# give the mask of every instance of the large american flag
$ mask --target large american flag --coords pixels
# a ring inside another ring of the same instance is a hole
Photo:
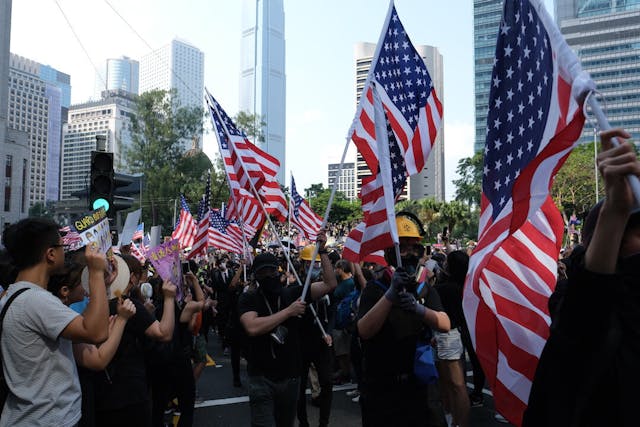
[[[548,336],[550,319],[546,303],[556,284],[557,260],[562,240],[563,221],[549,194],[553,178],[571,151],[583,128],[582,100],[586,92],[594,86],[539,0],[506,0],[498,36],[492,76],[484,160],[483,185],[478,245],[471,258],[464,293],[463,307],[476,350],[493,392],[496,409],[514,424],[520,425],[539,357]]]
[[[230,252],[239,254],[243,253],[243,236],[242,231],[238,225],[227,220],[223,217],[219,211],[211,210],[210,215],[210,219],[211,225],[208,236],[210,246],[226,250]]]
[[[421,172],[435,141],[442,117],[442,106],[438,99],[430,76],[423,60],[412,44],[402,25],[392,2],[362,94],[350,135],[373,174],[364,179],[361,190],[363,213],[363,222],[350,233],[345,243],[343,257],[354,262],[362,261],[367,255],[393,245],[392,230],[393,205],[404,189],[407,176]],[[385,122],[381,127],[386,129],[388,140],[388,153],[380,147],[385,135],[376,135],[376,110],[374,98],[377,93],[383,109]],[[391,184],[385,184],[385,170],[390,172]]]
[[[243,189],[253,195],[252,183],[259,195],[268,214],[276,216],[281,221],[285,221],[287,214],[286,199],[276,179],[276,175],[281,163],[274,157],[265,152],[249,141],[243,132],[234,123],[211,94],[207,91],[206,97],[219,144],[220,151],[227,175],[231,192],[234,197]],[[237,217],[241,215],[240,211],[236,213]],[[235,207],[230,205],[230,209]]]
[[[178,239],[181,248],[192,247],[197,231],[197,227],[184,197],[184,195],[180,195],[180,214],[172,235],[172,239]]]
[[[205,193],[202,198],[199,205],[198,220],[198,226],[196,236],[191,250],[187,256],[187,259],[191,259],[197,256],[206,256],[209,241],[208,234],[209,226],[210,222],[209,217],[210,205],[211,175],[209,172],[205,189]]]
[[[291,224],[298,228],[303,233],[305,237],[311,241],[315,241],[318,233],[322,225],[322,218],[315,213],[304,199],[297,191],[293,175],[291,177],[291,200],[290,202],[291,214],[290,218]]]
[[[222,216],[228,220],[238,222],[244,229],[247,236],[253,236],[256,232],[262,228],[266,220],[266,216],[257,199],[250,193],[243,189],[236,191],[234,195],[230,196],[225,212]]]

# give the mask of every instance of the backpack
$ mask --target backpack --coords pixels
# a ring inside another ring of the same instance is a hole
[[[4,376],[4,372],[2,364],[2,354],[0,349],[0,413],[10,392]],[[10,305],[17,296],[29,289],[30,288],[26,287],[18,290],[8,299],[0,313],[0,338],[2,333],[2,327],[5,315]]]
[[[357,289],[355,289],[340,301],[337,307],[335,329],[339,329],[342,330],[347,329],[353,325],[357,314],[357,302],[361,292]]]

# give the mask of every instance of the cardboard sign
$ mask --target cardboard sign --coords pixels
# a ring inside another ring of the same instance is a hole
[[[171,281],[177,288],[176,297],[179,301],[182,297],[182,292],[181,288],[182,282],[182,275],[180,257],[180,246],[178,240],[175,239],[170,241],[149,250],[147,254],[148,258],[162,279]]]
[[[97,210],[93,211],[74,222],[72,226],[73,231],[77,232],[80,238],[71,244],[70,250],[75,250],[84,247],[91,243],[96,243],[101,252],[107,254],[110,252],[112,245],[112,240],[110,232],[109,222],[105,211],[102,207]]]
[[[117,246],[126,245],[130,243],[134,234],[137,228],[140,221],[141,213],[141,208],[132,212],[128,213],[123,228],[120,240]]]

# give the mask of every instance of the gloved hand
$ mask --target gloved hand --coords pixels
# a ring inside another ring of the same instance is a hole
[[[410,312],[414,312],[419,318],[424,318],[426,307],[419,303],[418,302],[412,293],[406,292],[399,294],[399,304],[402,309]]]
[[[391,284],[385,294],[386,298],[396,306],[399,302],[399,296],[410,282],[410,277],[406,271],[400,268],[394,272],[392,277]]]

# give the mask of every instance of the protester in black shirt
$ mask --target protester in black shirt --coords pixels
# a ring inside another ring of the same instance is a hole
[[[561,301],[557,302],[554,323],[538,364],[522,425],[527,427],[548,426],[638,426],[637,406],[640,348],[640,210],[627,181],[627,175],[640,176],[640,165],[633,145],[626,141],[614,148],[611,141],[612,137],[631,138],[628,133],[620,129],[601,132],[602,150],[598,156],[598,167],[604,179],[606,198],[595,206],[588,215],[583,228],[583,242],[587,250],[573,258],[568,273],[568,282]]]
[[[424,426],[428,424],[427,386],[420,383],[414,374],[414,361],[417,343],[430,327],[442,331],[448,331],[450,327],[449,317],[444,313],[437,291],[431,288],[424,299],[416,300],[417,283],[414,274],[422,256],[419,243],[424,232],[418,219],[408,213],[398,213],[396,219],[400,244],[400,252],[403,267],[396,270],[380,269],[375,280],[368,282],[362,293],[359,309],[357,327],[362,342],[363,356],[363,381],[360,398],[363,427],[380,426]],[[397,265],[394,247],[385,251],[385,258],[390,265]]]
[[[283,287],[278,268],[278,259],[270,253],[262,253],[255,258],[252,269],[258,288],[253,291],[243,293],[240,298],[239,305],[240,320],[248,335],[248,358],[249,392],[252,426],[268,426],[291,427],[295,420],[301,362],[300,337],[300,317],[305,311],[307,302],[320,298],[335,288],[336,283],[330,261],[324,248],[326,241],[326,234],[322,229],[317,238],[319,244],[323,273],[326,281],[311,283],[305,302],[300,300],[303,288],[299,286]]]

